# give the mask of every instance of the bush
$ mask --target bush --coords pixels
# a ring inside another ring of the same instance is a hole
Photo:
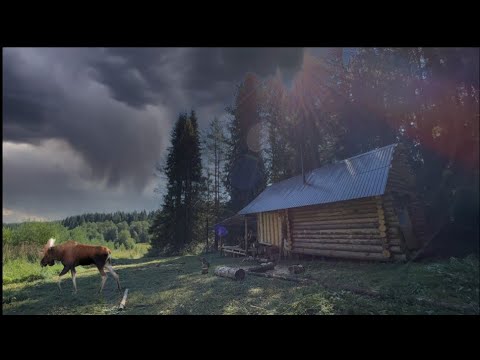
[[[135,246],[135,242],[132,238],[128,238],[124,244],[125,248],[128,250],[133,249]]]
[[[12,241],[13,232],[11,228],[10,228],[3,226],[2,231],[2,236],[3,244],[11,243]]]
[[[33,244],[44,245],[49,238],[54,238],[60,241],[65,241],[68,236],[68,230],[60,224],[56,223],[34,222],[27,222],[22,224],[11,230],[11,235],[7,229],[7,237],[3,240],[13,245],[26,244]]]

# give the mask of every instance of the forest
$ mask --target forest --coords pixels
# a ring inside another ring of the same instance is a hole
[[[164,200],[151,225],[152,248],[155,253],[176,254],[193,244],[203,243],[216,249],[219,241],[212,225],[234,214],[256,197],[268,185],[301,173],[302,167],[307,171],[392,143],[401,143],[407,150],[408,160],[415,173],[417,192],[425,208],[430,240],[430,255],[464,255],[478,252],[479,110],[479,48],[416,48],[353,48],[348,53],[342,48],[328,49],[323,57],[315,57],[305,53],[302,66],[289,85],[280,71],[268,78],[260,78],[252,73],[246,74],[235,90],[234,102],[225,109],[228,116],[211,119],[208,129],[200,132],[195,111],[180,114],[171,133],[171,143],[167,156],[158,163],[157,172],[167,186],[158,189]]]

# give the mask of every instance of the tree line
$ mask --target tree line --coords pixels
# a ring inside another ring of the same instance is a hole
[[[165,162],[157,169],[167,182],[161,208],[156,214],[150,230],[154,250],[174,253],[208,238],[216,246],[218,241],[209,229],[218,221],[234,214],[256,197],[269,184],[300,174],[303,168],[307,171],[392,143],[403,143],[417,179],[417,191],[426,207],[427,219],[434,233],[443,234],[445,244],[462,243],[462,247],[478,247],[479,109],[479,48],[355,48],[346,58],[342,48],[329,49],[321,58],[305,54],[301,70],[296,75],[291,86],[285,85],[281,72],[265,80],[249,72],[237,87],[232,105],[225,108],[229,118],[213,118],[206,132],[200,133],[195,112],[180,114],[172,131],[171,144]]]
[[[134,221],[152,221],[155,215],[155,211],[151,211],[147,213],[148,211],[144,210],[139,212],[135,211],[131,212],[123,212],[119,211],[112,213],[88,213],[67,217],[65,219],[61,220],[61,224],[70,229],[80,226],[86,223],[112,221],[115,225],[121,222],[125,222],[130,225]]]

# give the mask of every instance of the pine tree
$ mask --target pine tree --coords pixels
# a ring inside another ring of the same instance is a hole
[[[234,108],[227,109],[233,117],[229,130],[229,135],[225,168],[226,175],[224,179],[225,186],[230,196],[229,207],[230,211],[234,213],[238,211],[256,197],[266,187],[266,176],[264,163],[261,152],[261,131],[262,129],[260,120],[261,100],[262,92],[261,85],[253,74],[247,74],[244,80],[239,86],[235,102]]]
[[[225,153],[226,138],[222,124],[216,116],[211,122],[205,136],[205,146],[207,165],[204,167],[207,172],[207,195],[206,202],[207,220],[210,216],[213,223],[219,221],[220,211],[220,205],[223,201],[223,194],[224,192],[222,184],[223,174],[223,168]],[[214,249],[218,250],[218,237],[216,233],[215,236]],[[210,197],[210,189],[213,197],[213,206],[209,207]],[[211,181],[211,176],[213,172],[213,181]]]

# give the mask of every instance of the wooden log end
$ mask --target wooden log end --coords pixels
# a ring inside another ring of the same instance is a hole
[[[243,280],[245,277],[245,272],[243,269],[239,268],[232,268],[224,266],[220,266],[215,269],[215,275],[222,277],[225,277],[230,278],[234,280]]]

